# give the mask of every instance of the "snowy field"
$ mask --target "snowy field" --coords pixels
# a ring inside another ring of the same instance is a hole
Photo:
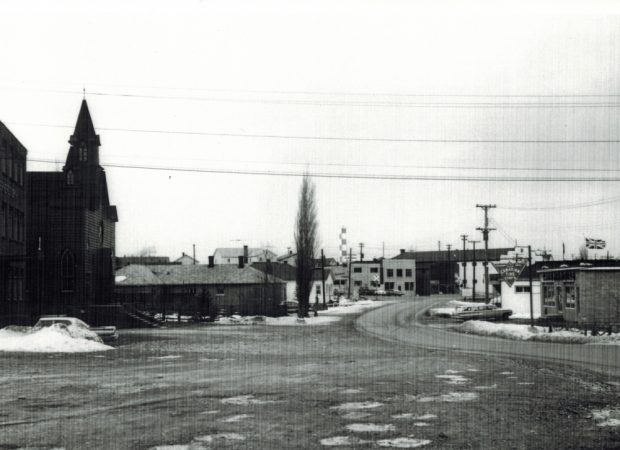
[[[49,327],[45,327],[37,330],[33,330],[28,327],[6,327],[0,331],[0,352],[22,352],[45,353],[75,353],[94,352],[112,350],[113,348],[102,343],[100,339],[94,332],[74,326],[64,326],[56,324]]]
[[[565,343],[586,344],[611,344],[620,345],[620,334],[616,333],[611,335],[586,336],[578,330],[555,330],[549,334],[548,328],[539,326],[531,327],[527,325],[516,324],[494,323],[483,321],[468,321],[459,325],[451,327],[451,330],[463,333],[485,336],[491,336],[509,339]]]

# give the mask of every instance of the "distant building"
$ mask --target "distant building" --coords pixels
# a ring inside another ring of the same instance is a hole
[[[5,125],[0,122],[0,326],[12,323],[29,323],[30,319],[25,289],[26,249],[25,243],[26,239],[25,227],[26,219],[26,166],[27,150],[8,129]]]
[[[199,264],[199,261],[188,255],[184,252],[183,252],[181,257],[180,257],[173,261],[173,264],[188,265],[192,265]]]
[[[413,259],[398,258],[400,259],[385,259],[382,261],[383,269],[383,283],[384,289],[402,291],[408,293],[415,293],[416,289],[416,261]]]
[[[115,225],[118,220],[116,207],[110,204],[105,171],[99,163],[100,139],[95,130],[85,99],[81,105],[74,131],[69,140],[70,146],[66,162],[61,172],[27,172],[28,211],[29,225],[27,231],[27,254],[32,256],[28,269],[28,284],[32,287],[31,298],[34,318],[40,314],[66,314],[89,319],[93,307],[113,302],[114,275]]]
[[[239,261],[237,265],[225,264],[217,265],[212,263],[205,265],[152,265],[148,266],[130,265],[116,271],[116,298],[119,302],[132,305],[133,309],[145,309],[159,312],[163,315],[174,312],[189,315],[214,316],[221,313],[247,315],[277,315],[281,310],[279,305],[285,299],[286,293],[285,281],[264,273]]]
[[[296,262],[297,254],[289,250],[289,253],[284,255],[278,256],[276,261],[288,264],[292,266],[296,266]],[[338,262],[335,258],[329,257],[325,257],[324,263],[325,267],[334,267],[338,266]],[[320,257],[314,259],[316,267],[321,267],[322,262]]]
[[[370,260],[366,261],[357,261],[351,262],[351,294],[356,296],[361,288],[370,288],[377,289],[383,284],[382,273],[382,261],[378,260]]]
[[[265,248],[251,248],[247,246],[235,248],[218,248],[215,250],[213,255],[214,259],[214,264],[218,265],[227,264],[237,264],[239,256],[244,257],[244,262],[247,264],[251,264],[257,262],[264,262],[268,260],[272,261],[276,261],[277,255],[273,252]]]
[[[288,264],[279,262],[260,262],[252,264],[252,267],[263,272],[274,276],[279,279],[283,280],[286,284],[286,300],[297,300],[296,289],[296,268]],[[323,301],[322,291],[323,287],[323,281],[321,277],[321,270],[317,268],[313,273],[313,277],[309,301],[312,306],[318,294],[320,303]],[[334,279],[330,269],[325,268],[325,297],[327,303],[334,298]]]

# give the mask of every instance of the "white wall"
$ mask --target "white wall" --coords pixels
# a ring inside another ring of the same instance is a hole
[[[528,318],[530,317],[530,300],[529,292],[517,293],[515,288],[518,286],[529,286],[529,281],[525,280],[521,281],[516,281],[510,288],[506,282],[502,282],[501,289],[502,293],[501,298],[503,308],[511,309],[513,312],[513,316]],[[533,296],[533,315],[535,319],[541,316],[540,280],[533,280],[532,292]]]

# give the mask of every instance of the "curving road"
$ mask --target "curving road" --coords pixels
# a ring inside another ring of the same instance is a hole
[[[416,299],[388,305],[365,313],[356,320],[355,327],[360,331],[381,339],[425,348],[459,352],[466,352],[532,359],[575,366],[612,376],[620,376],[620,345],[596,345],[566,344],[520,341],[470,335],[450,332],[443,329],[426,326],[417,322],[417,316],[421,315],[427,308],[439,302],[437,298],[427,298],[422,300]]]

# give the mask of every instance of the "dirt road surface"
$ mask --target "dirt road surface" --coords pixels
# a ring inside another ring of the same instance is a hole
[[[124,331],[115,351],[85,354],[0,354],[0,449],[30,448],[79,450],[86,449],[229,449],[399,448],[510,449],[619,448],[620,426],[601,426],[592,412],[620,406],[620,379],[538,360],[421,348],[376,338],[356,330],[353,316],[342,321],[324,326],[208,326]]]

